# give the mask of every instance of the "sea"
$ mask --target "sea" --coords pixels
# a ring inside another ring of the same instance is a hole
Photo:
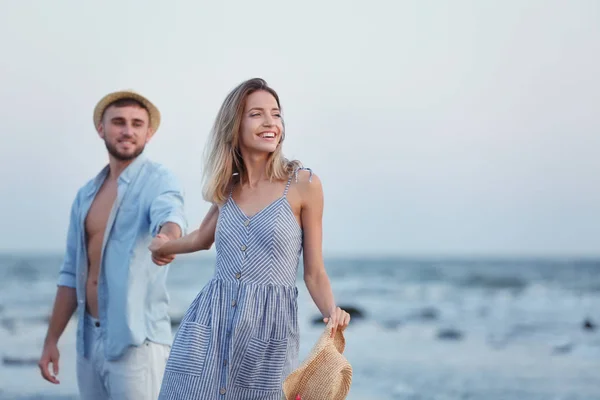
[[[344,355],[353,367],[353,381],[347,399],[458,400],[600,400],[600,259],[580,258],[564,259],[540,258],[417,257],[327,257],[325,262],[338,305],[352,312],[352,320],[345,332],[346,344]],[[0,400],[57,400],[78,399],[75,371],[75,319],[71,320],[59,343],[60,359],[59,385],[52,385],[41,378],[37,364],[54,298],[61,254],[2,254],[0,261]],[[170,266],[169,281],[173,330],[191,302],[214,272],[214,255],[188,255],[180,257]],[[318,311],[304,285],[301,265],[298,273],[300,333],[301,337],[300,358],[306,356],[323,330]]]

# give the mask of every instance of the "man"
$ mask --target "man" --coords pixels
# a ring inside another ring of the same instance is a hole
[[[172,258],[152,260],[148,248],[152,240],[177,239],[186,231],[182,190],[173,174],[164,167],[147,159],[143,154],[144,149],[160,125],[160,111],[145,97],[129,90],[109,94],[100,100],[94,111],[94,124],[108,151],[109,163],[102,171],[79,190],[72,205],[64,262],[60,270],[57,293],[39,365],[43,378],[58,385],[59,360],[58,341],[73,313],[77,310],[77,380],[82,399],[144,400],[157,398],[172,341],[166,284],[167,268],[156,266],[170,263]],[[51,362],[53,374],[48,369]]]

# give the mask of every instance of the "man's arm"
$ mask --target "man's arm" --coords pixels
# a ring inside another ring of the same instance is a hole
[[[150,209],[150,233],[154,238],[153,243],[157,240],[162,241],[166,240],[156,236],[160,234],[168,240],[173,240],[178,239],[184,235],[187,228],[187,224],[184,213],[184,196],[183,191],[179,182],[173,174],[168,171],[161,176],[159,183],[159,195],[152,201]],[[158,259],[152,258],[157,265],[165,265],[170,263],[175,259],[174,254]]]
[[[57,344],[68,323],[77,307],[77,302],[76,289],[74,288],[63,286],[58,286],[57,292],[51,317],[49,323],[45,343]]]
[[[153,259],[157,265],[161,266],[166,264],[165,260],[173,257],[177,254],[191,253],[202,250],[208,250],[214,242],[215,234],[219,213],[219,207],[215,204],[213,204],[204,218],[199,228],[179,239],[171,240],[164,238],[160,235],[155,238],[149,247],[152,254]]]
[[[167,223],[163,225],[160,229],[159,233],[164,235],[168,237],[169,240],[173,240],[177,239],[181,237],[183,232],[179,225],[173,222],[167,222]]]
[[[77,307],[76,284],[76,261],[78,233],[77,227],[78,219],[78,200],[76,198],[72,205],[71,210],[69,226],[67,236],[67,244],[63,264],[60,270],[57,292],[44,344],[42,355],[38,364],[43,378],[52,383],[57,384],[60,382],[55,378],[59,371],[59,353],[57,345],[60,338]],[[49,364],[52,363],[53,371],[52,375],[49,371]]]
[[[152,200],[150,208],[150,234],[154,237],[159,233],[165,234],[171,239],[175,239],[180,237],[186,232],[187,224],[184,212],[184,197],[183,190],[177,178],[171,172],[167,171],[162,173],[160,178],[158,195]]]

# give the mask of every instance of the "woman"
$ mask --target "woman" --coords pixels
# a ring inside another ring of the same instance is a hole
[[[323,194],[319,178],[296,161],[289,161],[282,156],[282,145],[285,135],[278,94],[261,79],[251,79],[239,85],[226,98],[218,113],[211,134],[205,168],[204,198],[213,204],[198,229],[178,240],[170,241],[160,237],[150,246],[155,262],[166,263],[175,255],[209,249],[214,241],[217,251],[215,274],[193,301],[182,321],[173,344],[163,380],[160,399],[282,399],[282,381],[297,367],[299,342],[295,280],[300,254],[304,256],[304,280],[311,296],[327,323],[331,319],[336,329],[345,329],[350,319],[350,315],[336,306],[322,256],[322,228]]]

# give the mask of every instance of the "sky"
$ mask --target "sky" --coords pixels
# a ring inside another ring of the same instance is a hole
[[[162,110],[162,126],[145,150],[150,157],[172,169],[180,178],[186,190],[186,213],[193,229],[210,207],[201,197],[202,153],[211,125],[226,94],[242,80],[262,76],[280,94],[287,131],[284,154],[301,161],[322,179],[325,197],[323,246],[326,255],[363,256],[423,255],[428,256],[600,256],[600,113],[600,3],[594,0],[432,1],[249,1],[225,2],[107,1],[100,3],[59,0],[53,2],[37,1],[3,1],[0,16],[0,218],[3,223],[0,252],[61,252],[64,248],[70,205],[78,189],[107,163],[107,153],[92,124],[92,111],[97,101],[108,92],[131,88],[149,97]]]

